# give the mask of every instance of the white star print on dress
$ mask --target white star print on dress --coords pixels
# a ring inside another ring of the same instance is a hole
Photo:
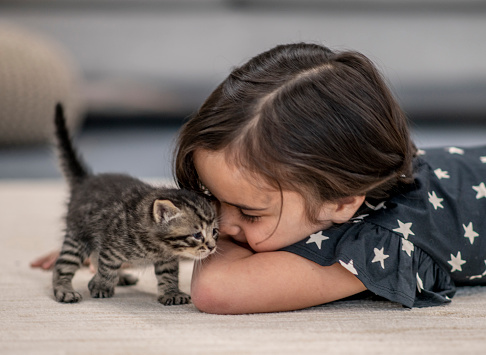
[[[385,254],[384,253],[384,247],[383,247],[380,249],[374,248],[374,251],[375,255],[371,263],[380,262],[382,269],[385,269],[384,262],[384,260],[388,258],[390,256]]]
[[[448,150],[449,153],[452,154],[464,155],[464,150],[460,148],[454,147],[449,147]]]
[[[476,199],[478,199],[486,197],[486,187],[484,183],[482,181],[479,185],[471,187],[476,191],[477,191]]]
[[[349,271],[355,275],[358,275],[358,273],[356,269],[355,269],[353,264],[354,264],[353,260],[350,260],[349,263],[346,263],[341,260],[339,260],[340,264]]]
[[[415,235],[411,230],[412,223],[404,223],[399,220],[397,220],[398,224],[399,224],[399,228],[396,228],[392,230],[398,233],[400,233],[405,237],[403,238],[408,239],[408,236],[411,235]]]
[[[362,214],[364,215],[360,215],[352,218],[349,220],[354,223],[358,223],[363,222],[364,218],[365,218],[370,215],[368,214]]]
[[[453,256],[455,255],[451,254],[451,260],[448,261],[448,262],[452,267],[452,268],[451,272],[460,271],[462,271],[462,265],[466,263],[466,261],[461,259],[461,253],[460,250],[457,254],[457,256]]]
[[[447,171],[443,171],[442,169],[438,168],[439,169],[435,169],[434,172],[439,180],[444,179],[449,179],[450,177]]]
[[[469,277],[470,280],[479,279],[484,277],[485,275],[486,277],[486,269],[482,274],[478,275],[474,275]],[[486,260],[484,261],[485,263],[486,265]]]
[[[385,201],[383,201],[379,203],[375,206],[374,206],[367,201],[365,201],[365,205],[369,208],[373,210],[377,211],[383,208],[384,209],[386,209],[385,203],[387,202]]]
[[[442,204],[443,198],[438,198],[434,190],[432,193],[428,192],[429,198],[429,202],[433,205],[435,210],[436,210],[439,208],[444,208]]]
[[[412,251],[414,251],[414,247],[413,243],[407,240],[402,238],[401,240],[402,242],[402,251],[405,251],[411,258]]]
[[[420,294],[424,288],[423,286],[423,282],[420,277],[418,273],[416,273],[417,283],[417,289]]]
[[[471,244],[475,243],[474,242],[474,239],[480,235],[474,231],[472,222],[471,221],[467,227],[464,223],[463,226],[463,227],[465,231],[464,237],[469,238]]]
[[[321,249],[322,243],[322,241],[329,239],[328,237],[323,235],[322,232],[318,232],[313,234],[312,234],[307,241],[306,244],[315,243],[318,248]]]

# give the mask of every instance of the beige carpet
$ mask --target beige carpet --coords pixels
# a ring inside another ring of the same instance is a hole
[[[486,354],[486,288],[461,289],[449,306],[410,310],[389,302],[363,301],[345,301],[295,312],[234,316],[220,316],[200,313],[193,305],[165,307],[157,303],[155,296],[155,280],[150,269],[135,272],[141,276],[141,284],[127,288],[118,288],[114,298],[102,300],[91,299],[87,291],[87,283],[91,276],[88,270],[79,271],[75,279],[75,287],[82,292],[84,299],[80,304],[66,305],[55,302],[51,294],[50,273],[30,269],[29,262],[35,257],[60,245],[65,193],[63,182],[57,181],[37,182],[19,181],[0,181],[0,354],[253,354]],[[181,268],[181,287],[188,292],[192,265],[186,261]]]

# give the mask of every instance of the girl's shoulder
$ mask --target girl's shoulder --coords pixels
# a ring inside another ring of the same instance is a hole
[[[443,269],[450,273],[456,283],[471,283],[471,277],[485,271],[485,261],[477,257],[478,253],[486,254],[486,188],[486,146],[484,147],[465,148],[455,147],[439,148],[422,151],[420,156],[415,159],[414,184],[398,192],[383,204],[383,208],[377,211],[373,210],[365,220],[369,223],[375,224],[402,237],[431,256]]]
[[[420,163],[425,163],[434,168],[433,170],[439,180],[451,178],[450,174],[456,175],[461,175],[466,177],[469,175],[472,177],[476,175],[480,175],[484,177],[484,173],[486,172],[486,146],[467,147],[448,146],[450,147],[423,149],[419,149],[417,154],[418,156],[416,165],[420,167]],[[477,170],[477,174],[474,174],[474,171],[467,171],[461,170],[465,167],[469,167]],[[447,174],[443,172],[445,168],[452,170],[447,172]]]

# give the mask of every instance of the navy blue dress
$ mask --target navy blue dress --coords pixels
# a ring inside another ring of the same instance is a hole
[[[414,183],[385,201],[366,201],[355,218],[348,222],[314,234],[282,250],[294,253],[324,266],[339,263],[359,278],[368,290],[391,301],[400,303],[407,307],[433,306],[448,303],[455,293],[456,285],[486,285],[486,147],[462,148],[452,147],[420,151],[420,156],[414,159]]]

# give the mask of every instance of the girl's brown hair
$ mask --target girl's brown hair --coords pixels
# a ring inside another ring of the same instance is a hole
[[[205,192],[193,163],[193,152],[198,149],[226,152],[228,162],[264,178],[272,187],[300,192],[306,200],[306,210],[309,221],[316,222],[319,205],[326,201],[334,201],[344,197],[362,195],[378,199],[388,197],[400,184],[412,183],[412,160],[416,150],[410,136],[407,119],[371,61],[362,54],[355,52],[334,52],[320,45],[300,43],[278,46],[255,57],[231,73],[213,92],[198,111],[183,127],[179,136],[175,159],[175,174],[178,185],[183,188]]]

